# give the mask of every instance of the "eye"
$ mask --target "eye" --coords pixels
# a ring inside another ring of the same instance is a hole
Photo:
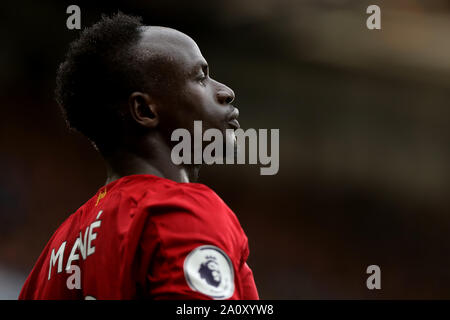
[[[207,77],[205,74],[202,74],[198,79],[199,82],[203,85],[207,84],[206,83]]]

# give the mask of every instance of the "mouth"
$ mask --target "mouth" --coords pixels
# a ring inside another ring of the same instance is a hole
[[[229,114],[228,119],[228,124],[235,129],[239,129],[240,127],[240,125],[237,119],[239,116],[239,109],[235,108],[234,108],[232,112]]]
[[[234,120],[230,120],[228,123],[229,125],[235,129],[239,129],[240,127],[240,125],[237,119],[232,119]]]

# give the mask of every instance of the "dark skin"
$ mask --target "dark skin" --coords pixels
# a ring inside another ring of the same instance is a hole
[[[140,58],[144,70],[149,70],[149,82],[156,71],[161,79],[169,79],[159,90],[152,92],[134,92],[129,95],[128,106],[131,116],[131,120],[124,128],[122,136],[115,149],[105,157],[107,168],[107,184],[124,176],[136,174],[149,174],[180,182],[195,182],[198,177],[199,165],[175,165],[171,160],[171,149],[176,142],[171,142],[171,133],[178,128],[188,129],[193,137],[194,120],[201,120],[203,129],[216,128],[225,133],[225,129],[236,129],[240,125],[235,121],[231,121],[239,116],[238,110],[231,104],[234,99],[234,92],[229,87],[212,79],[209,74],[209,68],[197,45],[190,37],[176,30],[162,27],[147,27],[142,29],[142,36],[138,44],[133,49]],[[224,135],[226,143],[235,144],[235,134]]]

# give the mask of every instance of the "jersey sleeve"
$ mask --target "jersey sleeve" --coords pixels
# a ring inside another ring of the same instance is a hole
[[[197,241],[193,239],[187,243],[183,237],[176,237],[169,240],[162,238],[154,221],[150,221],[146,229],[140,245],[143,257],[146,261],[142,264],[143,268],[142,272],[143,278],[143,296],[148,299],[159,300],[174,300],[181,299],[185,300],[198,299],[210,299],[205,295],[190,289],[185,280],[182,257],[188,255],[190,247],[197,245]],[[166,242],[176,242],[168,247]]]
[[[176,201],[161,205],[147,207],[148,213],[147,223],[143,231],[139,247],[140,263],[140,285],[146,298],[153,299],[188,299],[258,299],[252,273],[246,262],[248,251],[247,239],[236,217],[216,194],[209,192],[194,193],[178,197]]]
[[[243,254],[242,259],[239,270],[240,278],[242,286],[242,299],[249,300],[259,300],[259,296],[254,279],[253,272],[247,262],[249,255],[249,251],[248,240],[245,235],[243,246]]]

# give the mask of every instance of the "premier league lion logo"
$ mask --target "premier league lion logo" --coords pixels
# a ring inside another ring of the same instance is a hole
[[[209,296],[215,299],[229,299],[234,293],[234,271],[232,261],[223,250],[213,245],[203,245],[194,249],[186,256],[183,267],[186,280],[187,283],[192,290],[200,292]]]
[[[201,264],[198,272],[199,272],[201,279],[203,279],[209,284],[215,287],[219,287],[221,280],[221,275],[218,263],[217,262],[215,257],[211,256],[206,256],[207,261]]]

